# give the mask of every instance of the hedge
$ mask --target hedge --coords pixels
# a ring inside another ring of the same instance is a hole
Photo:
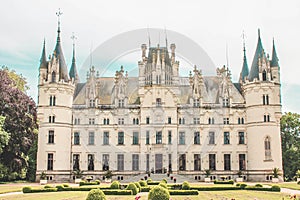
[[[160,181],[150,181],[152,182],[147,182],[148,185],[159,185]]]
[[[130,190],[103,190],[104,194],[107,195],[132,195],[132,191]]]
[[[48,188],[34,189],[30,187],[23,187],[22,191],[24,192],[22,193],[33,193],[48,192],[57,192],[57,188]]]
[[[214,184],[234,184],[234,181],[232,180],[224,181],[220,181],[216,180],[215,179]]]
[[[150,191],[150,187],[141,187],[141,192],[149,192]]]
[[[80,181],[79,186],[88,185],[100,185],[100,181],[87,182],[85,181]]]
[[[190,190],[206,191],[216,191],[231,190],[239,190],[242,188],[233,186],[231,187],[202,187],[196,186],[192,186],[191,185]]]
[[[196,190],[169,190],[170,195],[198,195],[198,191]]]

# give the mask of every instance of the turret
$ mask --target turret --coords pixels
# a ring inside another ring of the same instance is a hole
[[[272,56],[272,60],[270,62],[271,72],[272,76],[272,80],[276,82],[276,83],[280,83],[280,67],[278,62],[279,60],[277,56],[275,45],[274,39],[273,38],[273,43]]]
[[[246,52],[245,43],[244,41],[243,50],[244,54],[243,57],[243,61],[242,72],[241,70],[239,81],[240,83],[245,81],[245,79],[247,76],[248,78],[249,72],[247,61]]]
[[[75,56],[75,43],[74,41],[76,37],[74,35],[71,37],[73,40],[73,49],[72,64],[69,72],[69,76],[72,81],[74,81],[74,83],[79,83],[80,81],[79,76],[77,70]]]
[[[40,78],[39,83],[39,84],[43,84],[44,81],[47,77],[48,62],[46,56],[45,41],[45,40],[44,38],[42,53],[40,60],[39,73]]]

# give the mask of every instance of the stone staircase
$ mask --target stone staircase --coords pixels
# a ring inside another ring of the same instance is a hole
[[[181,183],[185,181],[187,181],[191,183],[197,182],[197,180],[195,180],[189,177],[183,175],[175,174],[170,174],[169,178],[167,175],[168,174],[150,174],[150,177],[147,177],[152,179],[152,181],[161,181],[162,179],[166,179],[168,183],[174,183],[174,180],[170,180],[172,179],[170,177],[172,176],[176,178],[176,183]],[[140,180],[146,176],[148,175],[146,174],[141,174],[134,176],[123,180],[119,182],[123,183],[136,182]]]

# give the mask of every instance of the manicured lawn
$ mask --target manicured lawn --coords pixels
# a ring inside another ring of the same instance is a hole
[[[276,185],[278,185],[283,188],[287,188],[296,190],[300,190],[300,185],[295,182],[287,182],[283,183],[276,183]]]
[[[24,185],[18,185],[14,186],[3,184],[1,184],[0,187],[0,194],[11,192],[18,192],[22,190],[23,186]]]
[[[207,192],[203,191],[197,196],[172,196],[172,200],[179,200],[183,199],[188,200],[195,200],[199,199],[204,200],[209,200],[213,199],[215,200],[219,200],[227,198],[229,199],[233,198],[241,200],[252,200],[256,198],[260,200],[277,200],[285,198],[285,199],[289,199],[287,194],[285,194],[274,192],[247,191],[211,191]],[[85,200],[87,196],[88,192],[53,192],[51,193],[41,193],[27,194],[13,195],[2,197],[0,197],[1,200],[12,200],[16,199],[29,200],[39,199],[48,200]],[[112,200],[130,200],[134,199],[134,196],[108,196],[107,194],[107,199]],[[147,200],[147,195],[142,196],[141,200]]]

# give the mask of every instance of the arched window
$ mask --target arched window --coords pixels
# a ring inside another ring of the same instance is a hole
[[[52,78],[51,81],[54,82],[56,82],[56,74],[53,70],[52,74]]]
[[[268,135],[265,139],[264,143],[265,153],[265,160],[270,160],[272,159],[271,154],[271,143],[270,138]]]
[[[265,81],[267,80],[267,75],[266,70],[263,70],[262,77],[264,82]]]

